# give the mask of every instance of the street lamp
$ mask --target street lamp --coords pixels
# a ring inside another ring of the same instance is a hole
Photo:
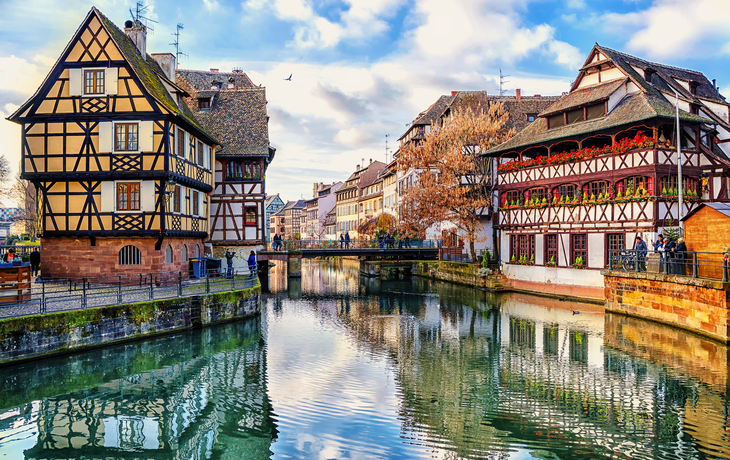
[[[678,209],[679,207],[678,215],[680,231],[680,235],[683,235],[683,224],[682,220],[683,214],[683,193],[682,170],[681,138],[679,115],[679,93],[671,86],[668,87],[675,93],[676,101],[675,105],[676,121],[676,142],[677,150],[678,172]]]

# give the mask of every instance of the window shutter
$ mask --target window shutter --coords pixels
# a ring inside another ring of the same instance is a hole
[[[101,183],[101,207],[100,212],[114,212],[116,203],[116,186],[115,182],[111,181],[105,181]]]
[[[143,121],[139,123],[139,143],[138,147],[140,152],[153,152],[154,150],[153,142],[154,136],[154,121]]]
[[[140,186],[141,200],[141,211],[147,212],[151,212],[155,211],[156,207],[156,190],[155,192],[156,183],[153,181],[143,181]]]
[[[107,95],[118,95],[118,69],[119,68],[115,67],[105,69],[105,89]]]
[[[69,96],[81,96],[82,94],[83,73],[82,69],[69,69]]]
[[[186,131],[184,134],[184,147],[185,149],[184,154],[184,158],[189,160],[190,156],[190,136]]]
[[[211,150],[210,146],[206,145],[204,145],[204,168],[207,169],[211,169],[210,166],[210,154]]]
[[[112,122],[99,122],[99,141],[98,145],[99,151],[98,153],[107,153],[113,151],[113,126]]]

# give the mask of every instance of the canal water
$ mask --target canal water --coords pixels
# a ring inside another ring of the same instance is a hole
[[[386,281],[361,278],[356,261],[304,261],[301,279],[287,279],[280,266],[273,269],[260,318],[0,369],[0,459],[449,459],[472,458],[507,459],[730,459],[730,403],[728,399],[728,347],[675,329],[630,318],[604,314],[602,307],[514,294],[495,296],[473,289],[405,276]]]

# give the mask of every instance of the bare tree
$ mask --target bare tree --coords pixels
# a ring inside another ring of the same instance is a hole
[[[476,260],[474,244],[482,227],[483,218],[489,215],[493,205],[494,184],[492,162],[481,157],[481,153],[513,136],[515,131],[504,129],[509,116],[500,102],[484,108],[474,106],[467,100],[445,120],[443,126],[435,126],[420,145],[409,144],[402,148],[399,160],[399,170],[404,173],[415,171],[417,177],[412,187],[407,188],[402,198],[402,221],[430,225],[440,222],[450,222],[466,235],[472,257]]]
[[[10,196],[18,205],[23,210],[22,215],[17,219],[24,223],[25,233],[28,233],[31,241],[35,241],[40,235],[42,222],[40,214],[37,207],[38,198],[35,186],[29,181],[21,178],[19,172],[10,187]]]

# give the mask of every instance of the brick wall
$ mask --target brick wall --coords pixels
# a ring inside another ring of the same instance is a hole
[[[711,280],[647,273],[635,273],[607,270],[603,272],[605,285],[606,311],[616,312],[652,320],[689,330],[725,342],[730,342],[730,284]]]
[[[195,246],[199,245],[201,257],[203,253],[203,245],[201,239],[179,238],[170,238],[164,240],[160,250],[155,250],[156,238],[131,238],[125,237],[97,238],[93,247],[89,238],[77,238],[55,237],[53,238],[41,238],[41,273],[44,278],[73,278],[111,276],[130,274],[167,272],[172,273],[182,272],[187,273],[190,265],[182,260],[183,245],[187,246],[188,259],[194,257]],[[126,245],[133,245],[141,251],[141,265],[119,265],[119,251]],[[173,264],[165,264],[165,252],[168,245],[172,247]]]

